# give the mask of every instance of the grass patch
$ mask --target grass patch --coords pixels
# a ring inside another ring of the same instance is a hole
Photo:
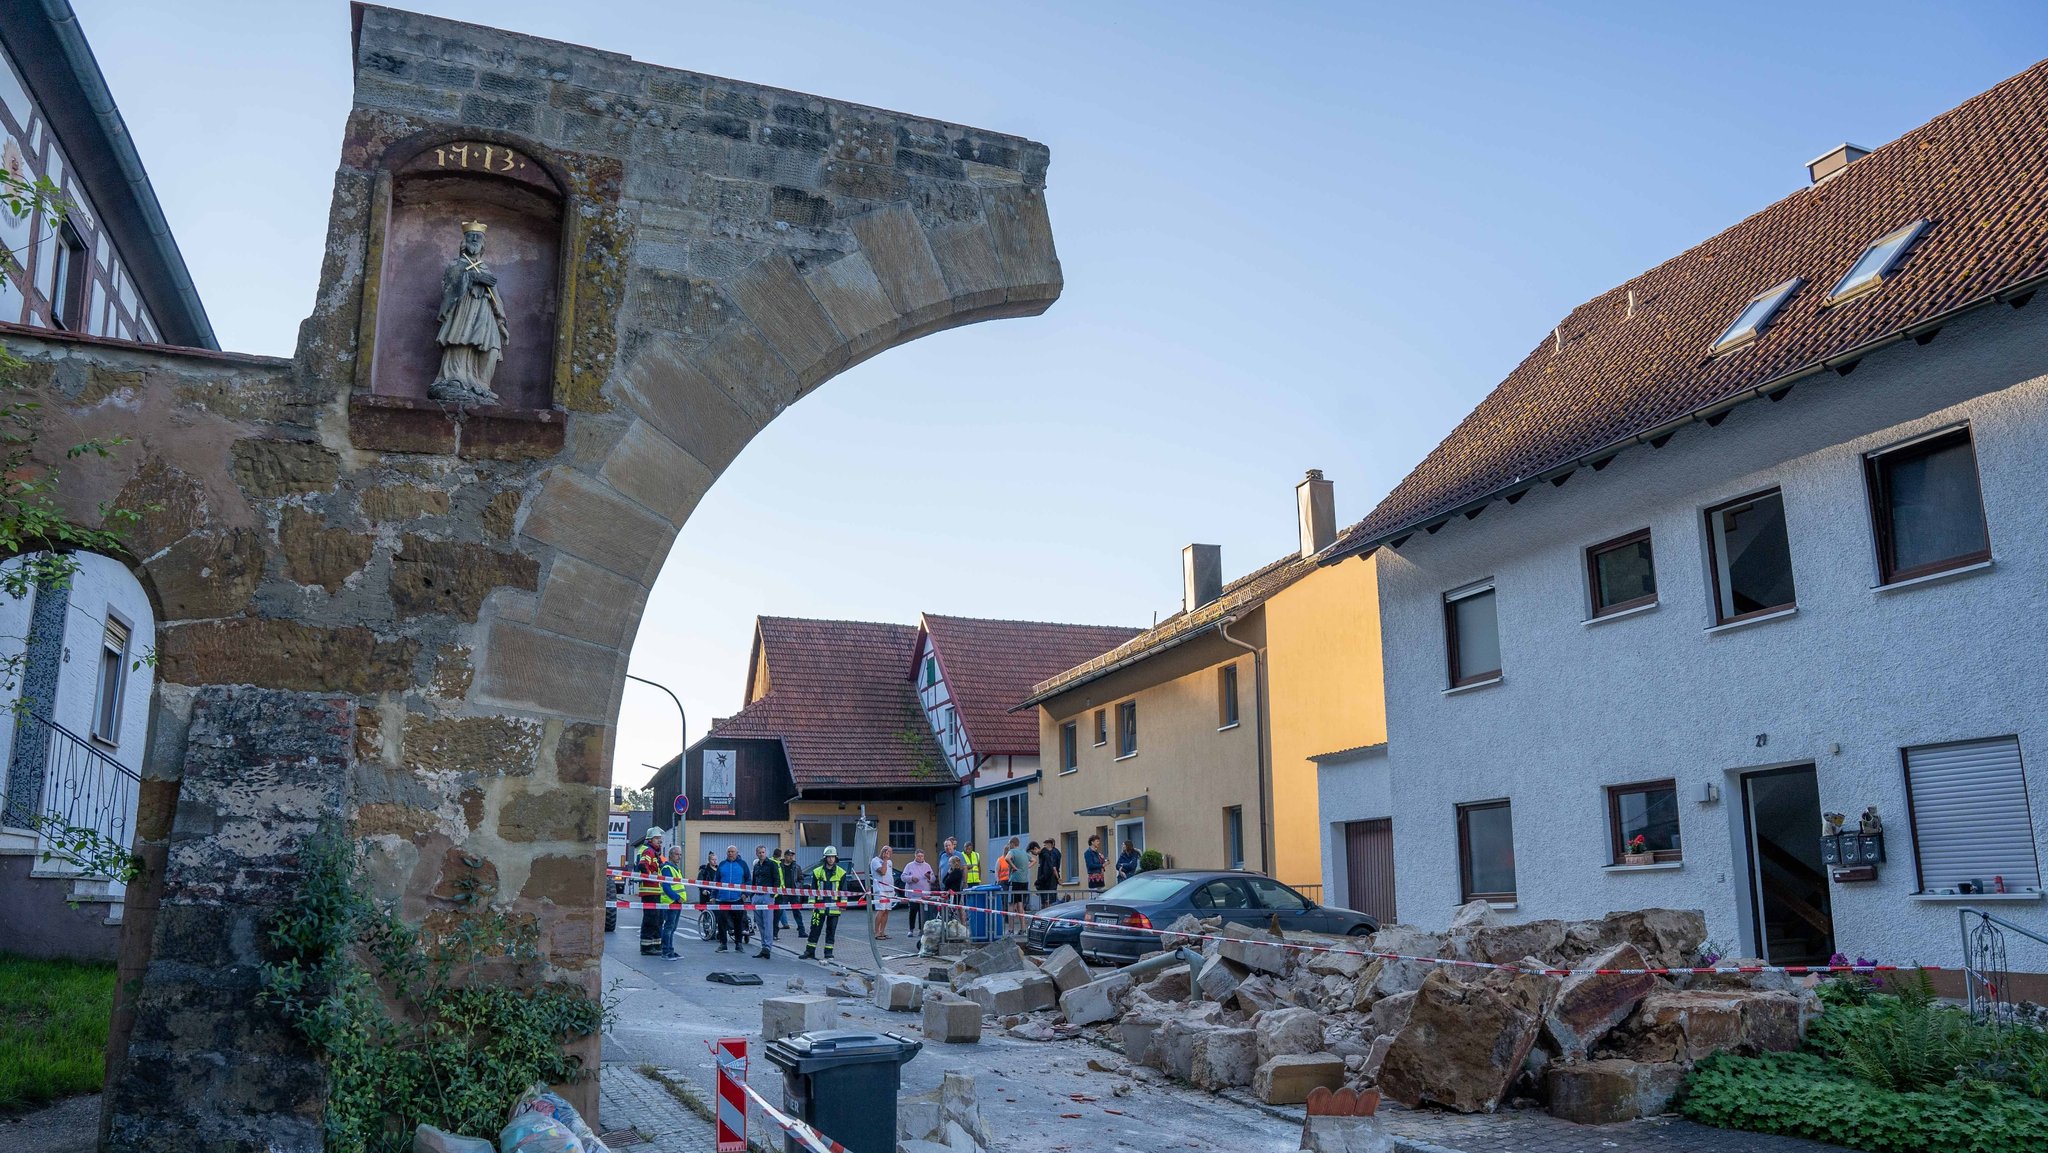
[[[0,954],[0,1113],[16,1113],[61,1098],[98,1091],[102,1088],[104,1051],[107,1042],[116,981],[114,964],[36,959]]]

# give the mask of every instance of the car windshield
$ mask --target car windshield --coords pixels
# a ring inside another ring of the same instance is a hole
[[[1138,876],[1120,883],[1106,890],[1098,899],[1103,901],[1151,903],[1169,901],[1185,890],[1190,882],[1183,878]]]

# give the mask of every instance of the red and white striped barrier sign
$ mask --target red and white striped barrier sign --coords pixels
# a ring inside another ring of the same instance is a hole
[[[744,1037],[719,1038],[714,1049],[717,1065],[716,1138],[716,1153],[747,1153],[746,1128],[747,1102],[746,1097],[747,1043]]]

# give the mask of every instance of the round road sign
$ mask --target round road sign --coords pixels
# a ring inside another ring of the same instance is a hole
[[[674,804],[674,810],[677,815],[683,815],[687,813],[689,806],[689,800],[686,794],[678,794],[675,799]]]

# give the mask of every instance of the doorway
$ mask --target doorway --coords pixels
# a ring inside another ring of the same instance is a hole
[[[1146,848],[1145,831],[1145,823],[1143,818],[1118,822],[1116,826],[1116,840],[1117,852],[1120,852],[1123,844],[1128,842],[1142,855]]]
[[[1835,951],[1828,877],[1820,849],[1821,813],[1815,769],[1812,764],[1745,774],[1742,779],[1746,839],[1749,851],[1752,926],[1761,956],[1772,964],[1824,964]]]
[[[1397,923],[1395,896],[1393,840],[1390,817],[1349,822],[1342,826],[1345,839],[1348,908],[1370,915],[1378,924],[1387,925]]]

